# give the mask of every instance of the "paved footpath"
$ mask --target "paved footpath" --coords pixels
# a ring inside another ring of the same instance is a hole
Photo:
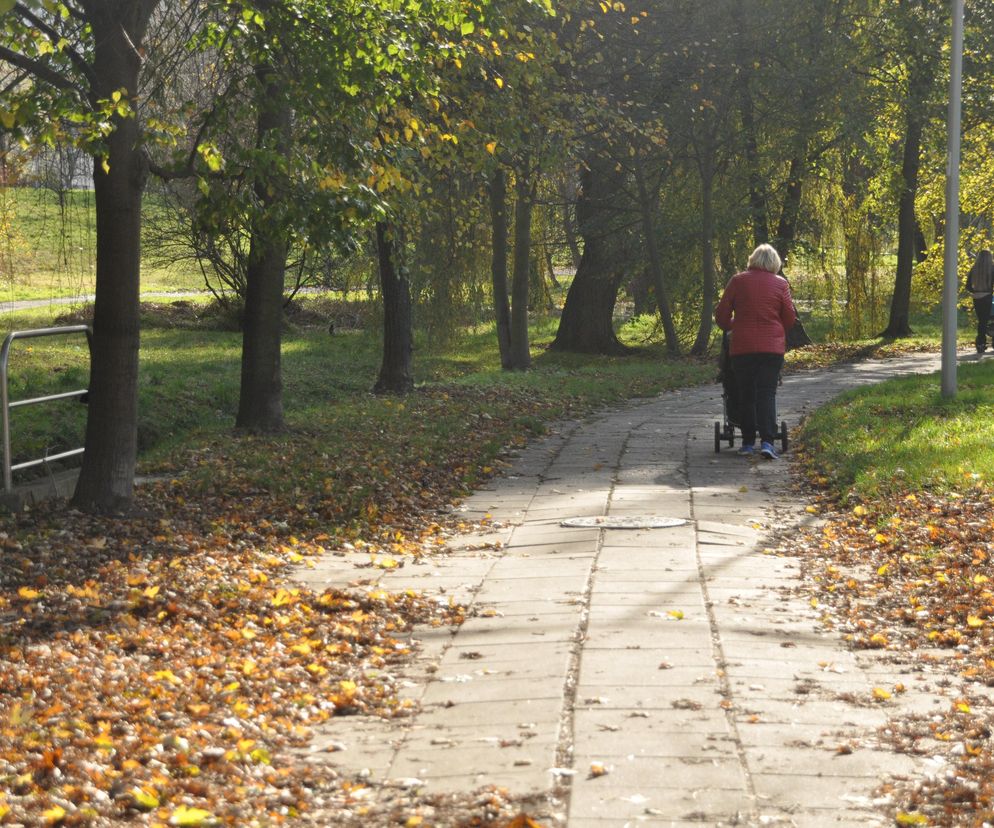
[[[407,694],[421,706],[416,717],[392,721],[347,717],[332,720],[318,732],[311,758],[397,785],[461,793],[486,785],[504,786],[514,795],[549,791],[552,805],[542,824],[578,827],[637,825],[883,825],[874,791],[891,774],[919,774],[915,759],[875,748],[877,728],[900,711],[926,711],[941,702],[927,676],[902,674],[876,654],[847,650],[838,634],[823,631],[818,610],[799,589],[799,561],[763,551],[770,537],[815,519],[791,488],[788,462],[741,458],[726,446],[714,453],[714,422],[722,416],[719,385],[668,393],[563,428],[522,452],[511,470],[461,505],[467,520],[492,518],[491,531],[454,539],[449,553],[379,575],[379,584],[391,590],[413,588],[469,604],[474,614],[458,629],[417,630],[423,653],[407,674]],[[790,425],[843,390],[905,373],[939,370],[938,355],[913,356],[786,376],[778,397],[781,418]],[[563,519],[584,516],[684,518],[681,526],[653,529],[566,528]],[[299,576],[311,587],[341,586],[357,580],[359,560],[330,556]],[[908,687],[887,706],[872,703],[873,688]]]

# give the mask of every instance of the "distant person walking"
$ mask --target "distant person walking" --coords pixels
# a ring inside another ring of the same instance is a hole
[[[731,365],[738,394],[739,417],[743,443],[737,454],[748,456],[754,455],[757,432],[760,438],[760,454],[769,459],[777,459],[773,442],[777,431],[776,414],[776,392],[786,348],[786,333],[795,323],[797,316],[786,278],[777,275],[783,261],[772,245],[762,244],[755,249],[749,258],[746,270],[737,274],[730,279],[715,310],[715,319],[720,329],[730,332],[730,349]]]
[[[977,319],[977,334],[975,342],[977,354],[983,354],[987,349],[987,327],[991,316],[992,302],[992,293],[994,293],[994,257],[989,249],[984,249],[978,253],[976,259],[967,276],[966,289],[971,294]]]

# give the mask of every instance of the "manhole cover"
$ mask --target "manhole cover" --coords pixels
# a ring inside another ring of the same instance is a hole
[[[664,517],[626,516],[597,516],[595,517],[578,517],[565,519],[560,524],[565,527],[587,527],[625,529],[665,528],[678,526],[688,523],[683,519]]]

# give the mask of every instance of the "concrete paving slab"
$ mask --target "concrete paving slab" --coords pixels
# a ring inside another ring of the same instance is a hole
[[[592,684],[614,684],[628,686],[666,686],[694,684],[705,684],[716,685],[719,677],[717,669],[710,662],[698,667],[687,665],[673,649],[662,648],[630,650],[594,649],[584,649],[579,666],[579,681],[581,685]]]
[[[820,628],[820,613],[793,591],[801,584],[798,561],[764,553],[772,530],[789,531],[816,521],[790,489],[789,464],[748,462],[728,451],[713,453],[712,421],[722,413],[718,387],[681,390],[607,412],[591,421],[569,423],[514,457],[509,474],[494,480],[452,512],[467,523],[490,516],[494,523],[451,539],[452,553],[387,573],[360,569],[368,555],[329,556],[299,577],[315,588],[376,583],[392,588],[411,586],[442,597],[459,596],[477,612],[460,629],[416,630],[422,648],[416,663],[403,668],[404,693],[422,706],[404,721],[361,722],[357,717],[335,719],[318,729],[311,758],[348,770],[367,767],[372,781],[418,776],[430,791],[466,792],[482,784],[505,784],[515,793],[565,793],[568,826],[659,825],[881,825],[873,791],[891,769],[914,776],[920,760],[874,751],[876,728],[898,711],[930,711],[947,702],[935,673],[910,675],[870,654],[847,651],[837,633]],[[938,356],[920,355],[895,361],[784,377],[781,415],[791,422],[845,388],[908,371],[935,370]],[[650,530],[563,528],[562,518],[581,515],[662,516],[687,518],[685,526]],[[900,681],[908,689],[886,705],[872,703],[873,686],[892,687]],[[557,761],[571,762],[575,776],[554,776],[550,770]],[[604,777],[589,774],[592,761],[611,765]]]

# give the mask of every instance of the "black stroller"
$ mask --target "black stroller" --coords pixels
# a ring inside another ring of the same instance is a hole
[[[734,447],[736,428],[741,428],[738,410],[738,393],[731,364],[729,335],[726,331],[722,336],[718,365],[718,381],[722,384],[723,420],[714,422],[714,452],[721,452],[721,441],[727,441],[729,447]],[[779,430],[774,436],[774,440],[779,440],[782,451],[786,452],[788,445],[788,434],[786,422],[781,420]]]

